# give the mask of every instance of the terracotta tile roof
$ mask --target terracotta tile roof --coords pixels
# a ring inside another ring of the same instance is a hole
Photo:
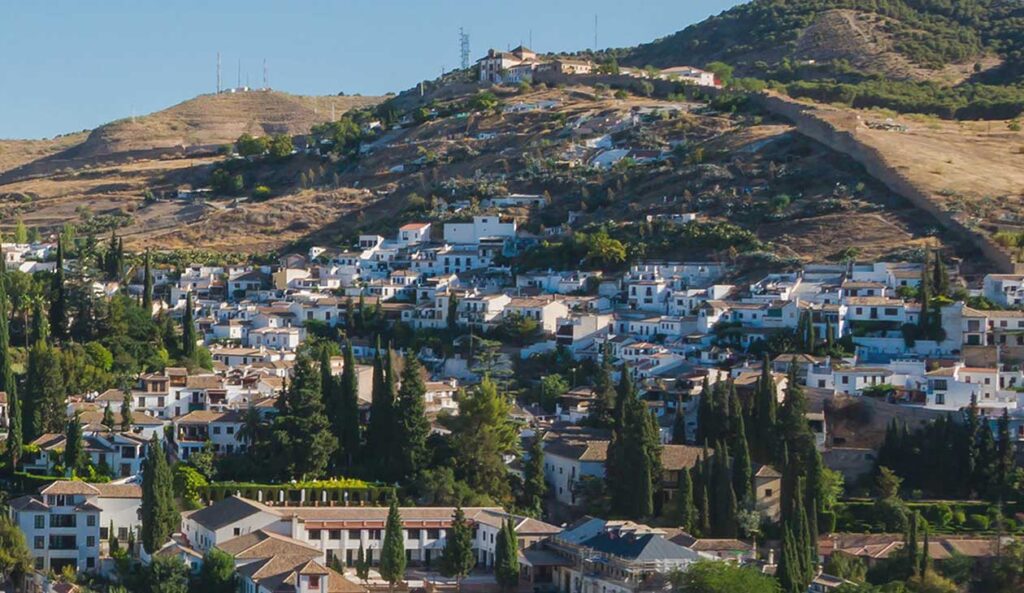
[[[263,530],[259,530],[233,538],[216,546],[238,559],[268,558],[275,556],[300,556],[307,553],[310,559],[320,557],[320,552],[316,549],[295,539]]]
[[[141,486],[137,484],[117,484],[107,483],[105,484],[95,484],[94,486],[99,492],[101,497],[106,498],[141,498],[142,495]]]
[[[94,486],[81,481],[61,480],[52,483],[40,489],[40,494],[47,495],[78,495],[95,496],[100,494],[100,491]]]

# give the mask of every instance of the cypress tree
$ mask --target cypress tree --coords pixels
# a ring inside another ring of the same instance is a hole
[[[351,341],[346,339],[344,354],[344,368],[340,379],[339,394],[340,401],[334,419],[335,433],[339,440],[341,457],[346,466],[352,466],[356,461],[360,445],[360,435],[357,369]]]
[[[66,475],[75,476],[83,474],[88,462],[83,441],[83,431],[81,421],[81,413],[76,411],[73,417],[68,420],[65,435],[65,447],[63,459]]]
[[[966,444],[961,450],[965,452],[964,474],[967,479],[966,489],[970,493],[978,492],[976,478],[979,472],[980,463],[979,436],[981,430],[977,400],[977,396],[972,393],[967,415],[967,422],[964,433]]]
[[[732,449],[734,453],[732,473],[733,485],[735,497],[741,504],[745,505],[753,500],[753,474],[745,427],[742,415],[736,415],[737,429],[733,441]]]
[[[116,558],[120,550],[120,546],[113,521],[111,519],[108,530],[108,537],[109,555],[114,558]]]
[[[905,552],[907,565],[905,570],[908,575],[916,574],[919,568],[918,555],[918,526],[919,516],[916,510],[911,513],[905,545]]]
[[[351,296],[348,296],[346,300],[345,323],[344,327],[346,332],[349,336],[353,335],[355,331],[354,304]]]
[[[679,478],[678,489],[676,502],[678,511],[680,518],[680,525],[683,530],[692,534],[697,524],[697,511],[694,502],[693,480],[690,469],[684,468],[680,471]]]
[[[26,441],[30,441],[46,433],[60,433],[65,427],[66,417],[64,376],[58,356],[54,349],[47,344],[48,326],[39,301],[36,300],[34,321],[36,340],[29,352],[26,381],[26,393],[22,415]]]
[[[132,410],[132,401],[133,399],[130,390],[126,389],[123,396],[120,412],[121,414],[121,428],[122,432],[131,432],[134,421]]]
[[[363,457],[372,463],[371,475],[386,482],[388,477],[394,474],[392,463],[391,451],[397,436],[394,432],[394,408],[395,404],[393,388],[394,383],[387,379],[380,341],[378,336],[373,365],[373,384],[369,423],[366,435],[366,453]]]
[[[783,531],[782,544],[779,563],[776,570],[776,575],[778,579],[783,593],[805,593],[807,586],[803,585],[797,548],[792,528],[789,524],[783,523]]]
[[[1004,408],[1003,413],[998,422],[998,429],[999,439],[998,443],[996,492],[999,497],[1012,496],[1015,464],[1015,445],[1011,436],[1008,409]]]
[[[360,545],[358,550],[355,568],[357,576],[361,580],[365,581],[369,578],[370,561],[367,557],[364,547],[360,540]]]
[[[918,575],[922,578],[924,578],[930,569],[931,561],[930,556],[929,530],[927,524],[924,527],[923,545],[920,555],[920,559],[918,569]]]
[[[613,424],[612,416],[615,409],[617,397],[615,387],[612,378],[612,365],[610,348],[607,344],[602,347],[602,360],[595,384],[595,398],[588,411],[588,424],[595,427],[608,428]]]
[[[144,258],[144,272],[143,287],[142,306],[148,315],[152,315],[153,299],[153,280],[151,268],[151,260],[149,248],[147,249]]]
[[[928,252],[926,252],[919,289],[919,297],[921,305],[918,322],[918,326],[922,337],[926,337],[930,336],[932,327],[931,320],[932,314],[930,308],[930,303],[932,295],[931,276],[929,272],[928,259]]]
[[[59,339],[67,338],[68,325],[67,308],[67,299],[65,281],[63,240],[58,239],[57,246],[56,265],[52,283],[52,295],[50,307],[50,320],[54,336]]]
[[[150,444],[148,454],[142,465],[142,496],[141,507],[142,529],[142,542],[147,553],[153,554],[161,548],[178,526],[179,516],[174,506],[173,497],[172,475],[167,463],[162,444],[154,433]]]
[[[406,479],[416,476],[426,466],[429,456],[427,441],[430,431],[430,426],[426,417],[425,402],[426,387],[423,377],[423,367],[414,354],[404,357],[401,385],[398,392],[396,412],[396,426],[398,435],[397,466],[398,477]]]
[[[498,535],[495,553],[495,577],[501,590],[505,592],[514,590],[518,584],[519,576],[518,544],[512,519],[503,521],[501,531]]]
[[[339,407],[338,396],[341,390],[337,388],[337,383],[332,372],[330,350],[326,347],[321,347],[318,354],[319,358],[318,367],[320,374],[320,381],[322,398],[326,412],[329,418],[333,419]]]
[[[390,591],[394,591],[395,584],[401,580],[404,576],[406,565],[403,530],[396,498],[392,497],[386,522],[384,538],[381,550],[379,569],[382,578],[388,582]]]
[[[116,423],[110,402],[108,401],[104,409],[102,420],[102,425],[108,429],[112,431]]]
[[[949,280],[948,273],[940,254],[936,252],[934,260],[933,276],[932,281],[936,295],[945,295],[949,293]]]
[[[795,556],[801,580],[805,587],[810,583],[814,576],[815,562],[812,558],[812,551],[811,536],[807,512],[804,502],[803,489],[803,478],[797,478],[794,492],[792,516],[795,522],[793,532],[795,544]]]
[[[452,526],[446,539],[441,558],[441,572],[446,576],[456,578],[457,591],[461,592],[462,579],[470,572],[475,564],[475,559],[472,548],[472,533],[461,507],[457,507],[455,511]]]
[[[712,496],[715,502],[712,523],[712,530],[716,537],[727,538],[735,538],[738,534],[737,516],[738,508],[737,497],[733,487],[733,481],[729,458],[729,447],[723,443],[719,443],[715,450],[714,479],[714,491]]]
[[[614,429],[621,432],[623,428],[624,418],[627,403],[636,399],[636,395],[630,374],[630,370],[627,364],[623,364],[621,372],[620,379],[616,392],[616,396],[615,405],[612,416]]]
[[[530,448],[530,454],[524,465],[524,495],[523,506],[535,516],[540,516],[543,509],[543,503],[547,490],[547,484],[544,477],[544,454],[542,444],[542,436],[539,432],[533,439]]]
[[[9,466],[12,470],[16,468],[20,460],[23,442],[22,405],[18,395],[15,377],[12,366],[8,314],[9,309],[6,288],[6,267],[2,249],[0,249],[0,391],[6,392],[8,403],[9,426],[5,453]]]
[[[702,384],[701,392],[699,398],[697,414],[697,444],[705,444],[711,439],[713,431],[709,430],[714,420],[715,411],[714,408],[714,398],[707,377],[705,377]]]
[[[187,360],[193,360],[197,351],[196,343],[197,339],[194,319],[193,302],[191,292],[186,294],[186,302],[185,309],[182,320],[182,357]]]
[[[758,383],[754,414],[755,420],[754,431],[756,438],[753,448],[754,458],[761,463],[770,463],[777,449],[776,440],[777,410],[778,406],[777,397],[777,391],[774,376],[771,371],[767,355],[765,355],[762,365],[761,376]]]

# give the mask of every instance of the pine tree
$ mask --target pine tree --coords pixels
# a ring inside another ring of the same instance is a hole
[[[36,324],[39,338],[35,342],[29,352],[25,385],[26,391],[22,415],[26,441],[30,441],[46,433],[59,433],[64,429],[66,420],[64,376],[57,352],[46,343],[47,327],[43,314],[37,305],[37,315],[41,322]]]
[[[457,507],[455,511],[452,526],[446,539],[441,558],[441,572],[446,576],[456,578],[457,592],[461,593],[461,587],[462,579],[472,570],[476,560],[473,553],[472,544],[472,533],[461,507]]]
[[[343,460],[344,465],[350,467],[354,464],[359,453],[360,441],[359,407],[358,398],[358,378],[355,359],[351,341],[346,339],[344,354],[344,364],[339,387],[339,402],[333,422],[334,430],[339,442],[339,459]]]
[[[122,432],[131,432],[134,422],[132,408],[133,399],[130,390],[125,389],[120,410],[121,418],[121,428]]]
[[[426,466],[429,456],[427,441],[430,431],[430,426],[426,416],[425,403],[426,387],[423,376],[423,368],[415,355],[411,354],[405,357],[395,413],[397,433],[399,437],[398,443],[402,446],[398,449],[396,472],[400,479],[408,479],[416,476]]]
[[[6,274],[5,259],[0,248],[0,391],[6,392],[8,403],[8,410],[9,422],[5,456],[10,468],[15,469],[20,461],[23,442],[23,429],[21,400],[18,396],[15,377],[12,366],[9,327],[8,320],[9,311],[6,287]]]
[[[406,556],[404,546],[404,537],[400,514],[397,504],[397,500],[393,497],[391,501],[385,527],[385,531],[379,566],[379,571],[383,579],[388,582],[390,591],[394,591],[395,584],[404,578],[406,563]]]
[[[278,416],[274,422],[271,434],[281,477],[302,480],[319,478],[323,476],[337,444],[330,431],[330,424],[325,412],[321,391],[320,376],[308,354],[302,354],[297,358],[293,367],[293,378],[286,393],[278,402]]]
[[[83,430],[81,422],[81,413],[76,411],[74,415],[67,423],[65,434],[65,448],[63,458],[66,474],[71,476],[75,476],[84,474],[88,461],[83,442]]]
[[[543,503],[547,490],[547,484],[544,477],[544,454],[542,444],[542,436],[539,432],[534,437],[531,444],[529,457],[524,464],[524,482],[523,487],[524,493],[522,505],[535,516],[540,516],[543,509]]]
[[[168,539],[178,526],[179,516],[174,506],[173,494],[172,475],[166,459],[162,444],[155,434],[150,444],[148,453],[142,465],[142,498],[141,507],[142,529],[142,542],[147,553],[154,554]]]
[[[197,349],[196,344],[197,339],[194,319],[193,302],[191,292],[186,294],[186,304],[182,319],[182,357],[187,360],[194,360]]]
[[[683,468],[679,474],[679,479],[676,503],[680,519],[680,526],[683,530],[692,534],[696,526],[697,520],[697,512],[694,502],[693,480],[691,476],[691,470],[687,468]]]
[[[148,315],[152,315],[153,301],[153,278],[151,268],[151,259],[150,252],[147,248],[144,258],[144,272],[143,287],[142,306]]]
[[[495,564],[494,569],[495,577],[502,592],[513,591],[518,584],[519,578],[518,543],[512,519],[508,519],[502,523],[502,528],[498,536],[495,551]]]
[[[511,503],[511,491],[503,456],[517,454],[519,449],[518,427],[508,419],[511,407],[508,398],[499,396],[495,383],[485,376],[479,385],[459,399],[459,414],[451,419],[452,437],[456,470],[472,489],[502,503]]]
[[[54,336],[59,339],[65,339],[69,328],[67,312],[67,297],[65,283],[63,240],[58,240],[57,244],[56,265],[52,282],[52,293],[49,318]]]

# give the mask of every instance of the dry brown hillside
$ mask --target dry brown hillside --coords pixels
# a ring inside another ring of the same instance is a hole
[[[93,130],[85,141],[65,153],[65,158],[108,155],[116,153],[165,147],[217,145],[233,141],[244,132],[258,136],[281,133],[293,135],[307,133],[312,125],[328,120],[332,113],[339,115],[352,108],[375,104],[381,99],[374,97],[348,96],[306,97],[271,91],[252,91],[214,95],[203,95],[147,116],[119,120]]]

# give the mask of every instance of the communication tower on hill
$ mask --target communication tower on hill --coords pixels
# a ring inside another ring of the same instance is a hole
[[[470,65],[470,41],[469,34],[465,32],[463,28],[460,27],[459,32],[460,62],[462,69],[468,69]]]
[[[221,55],[219,51],[217,52],[216,67],[216,76],[217,74],[216,83],[216,88],[217,94],[220,94],[222,90],[221,75]]]

